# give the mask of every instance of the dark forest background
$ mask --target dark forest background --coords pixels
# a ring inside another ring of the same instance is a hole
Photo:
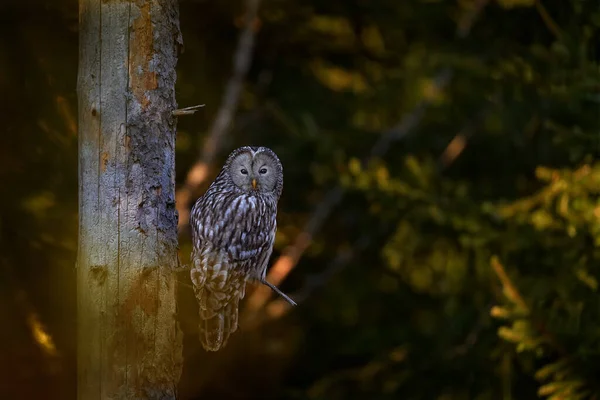
[[[285,171],[285,187],[279,210],[279,230],[273,260],[300,235],[305,224],[336,187],[343,196],[326,216],[312,243],[280,287],[302,301],[299,307],[281,315],[267,306],[255,323],[247,323],[222,353],[208,355],[199,349],[194,330],[193,298],[183,284],[180,299],[185,361],[180,388],[181,398],[294,399],[491,399],[600,399],[600,71],[600,3],[596,0],[263,0],[254,27],[256,46],[233,123],[223,139],[210,178],[233,147],[249,144],[270,146],[281,158]],[[78,8],[76,0],[3,0],[0,5],[0,342],[0,399],[69,399],[75,397],[75,261],[77,245],[77,122]],[[178,120],[177,175],[180,185],[199,155],[233,72],[233,58],[247,7],[240,1],[181,0],[180,7],[184,49],[178,64],[177,100],[181,107],[205,103],[204,110]],[[189,237],[184,230],[180,238],[182,259],[189,253]]]

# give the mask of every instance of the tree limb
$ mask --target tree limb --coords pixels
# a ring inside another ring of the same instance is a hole
[[[173,116],[177,116],[190,115],[194,114],[201,108],[205,106],[204,104],[199,104],[201,105],[192,106],[174,110],[172,113]]]

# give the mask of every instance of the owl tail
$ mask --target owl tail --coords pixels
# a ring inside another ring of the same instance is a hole
[[[239,301],[245,296],[245,275],[238,272],[233,272],[221,267],[222,263],[210,263],[210,268],[192,269],[191,276],[194,286],[195,294],[199,304],[199,338],[204,348],[208,351],[216,351],[225,346],[231,334],[238,329],[238,319]]]
[[[199,338],[206,351],[217,351],[226,345],[230,335],[238,329],[238,320],[239,298],[235,293],[229,301],[224,304],[219,299],[221,293],[217,292],[213,292],[205,288],[203,295],[200,300],[199,317],[200,315],[199,332]]]

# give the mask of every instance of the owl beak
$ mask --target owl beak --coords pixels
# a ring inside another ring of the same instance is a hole
[[[257,183],[256,179],[252,179],[252,181],[251,181],[253,189],[256,189],[257,187]]]

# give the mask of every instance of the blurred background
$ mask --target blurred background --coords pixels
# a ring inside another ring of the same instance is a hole
[[[196,115],[179,117],[177,140],[177,181],[181,187],[198,159],[208,166],[206,179],[191,191],[192,200],[202,194],[231,149],[246,144],[271,146],[284,163],[285,185],[278,216],[279,229],[273,258],[281,288],[301,303],[293,311],[263,293],[248,291],[241,328],[222,353],[206,354],[197,343],[194,300],[183,273],[179,302],[185,361],[179,389],[182,399],[536,399],[598,399],[600,391],[600,157],[600,3],[595,0],[294,0],[235,1],[180,0],[184,49],[178,64],[177,98],[180,107],[206,103]],[[3,0],[0,6],[0,125],[0,350],[0,399],[75,399],[75,264],[77,236],[77,118],[78,8],[76,0]],[[242,87],[225,108],[233,113],[227,130],[214,125],[230,84]],[[188,230],[182,225],[179,245],[184,263],[190,250]],[[235,55],[250,63],[248,70],[233,71]],[[215,156],[204,144],[217,142]]]

